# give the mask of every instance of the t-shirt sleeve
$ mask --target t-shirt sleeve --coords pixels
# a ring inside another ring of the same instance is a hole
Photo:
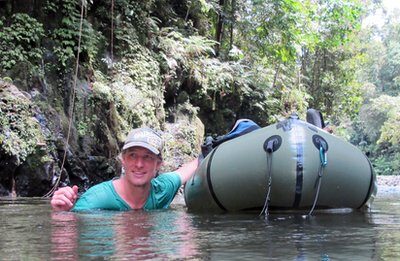
[[[152,181],[152,184],[154,192],[155,208],[168,208],[170,204],[174,198],[177,192],[181,185],[181,179],[178,173],[174,172],[169,172],[160,175]]]

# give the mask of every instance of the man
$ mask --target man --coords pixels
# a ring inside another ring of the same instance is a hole
[[[125,142],[120,155],[122,166],[125,172],[120,178],[104,182],[92,187],[87,191],[77,200],[78,196],[78,186],[60,188],[54,194],[51,201],[52,209],[58,211],[66,211],[70,210],[77,211],[97,209],[118,210],[146,209],[144,210],[168,208],[181,185],[185,183],[193,174],[198,165],[197,159],[185,164],[175,171],[156,176],[162,164],[162,159],[161,154],[163,146],[163,141],[159,134],[149,128],[139,128],[131,131],[128,136]]]

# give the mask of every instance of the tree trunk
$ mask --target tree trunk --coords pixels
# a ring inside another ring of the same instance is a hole
[[[216,31],[216,35],[215,39],[217,43],[215,47],[215,50],[216,56],[219,56],[219,53],[222,42],[223,32],[224,16],[223,12],[225,3],[225,0],[219,0],[220,12],[219,10],[217,26]]]
[[[233,45],[233,29],[235,24],[235,20],[236,4],[236,0],[232,0],[231,5],[231,16],[230,33],[230,49],[232,49]]]
[[[26,13],[32,15],[34,10],[35,4],[35,0],[13,0],[12,3],[12,13]]]
[[[306,74],[307,76],[307,65],[309,61],[309,51],[306,47],[302,47],[302,51],[301,66],[301,75],[305,76]]]
[[[319,88],[320,74],[320,62],[319,58],[320,52],[319,48],[316,48],[315,54],[314,57],[314,62],[312,74],[312,83],[310,87],[310,92],[312,96],[315,96],[315,93],[318,88]]]
[[[275,67],[275,71],[273,83],[272,88],[275,88],[276,87],[276,83],[279,75],[280,68],[280,64],[279,61]]]
[[[12,1],[10,0],[3,1],[5,2],[0,1],[0,16],[5,16],[7,18],[11,17],[12,13]],[[4,24],[6,26],[10,26],[10,19],[5,19]]]

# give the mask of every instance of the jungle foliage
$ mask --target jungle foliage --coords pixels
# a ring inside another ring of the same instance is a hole
[[[45,81],[58,86],[46,93],[48,102],[60,112],[70,113],[73,90],[72,79],[78,48],[80,52],[79,79],[87,84],[78,89],[75,120],[78,136],[95,136],[98,131],[124,133],[131,127],[146,124],[162,129],[164,121],[174,121],[176,114],[183,111],[199,116],[205,125],[207,134],[220,134],[226,132],[238,118],[250,118],[264,127],[296,111],[303,118],[308,107],[320,109],[336,130],[336,134],[345,137],[369,152],[379,173],[399,173],[399,156],[399,116],[398,99],[400,80],[399,24],[394,15],[380,32],[379,38],[361,27],[362,19],[379,6],[378,1],[366,0],[185,0],[140,1],[134,0],[95,1],[85,0],[27,1],[23,4],[18,1],[0,1],[0,55],[7,58],[0,61],[0,76],[15,80],[26,77],[19,72],[23,63],[30,76],[22,88],[29,92]],[[78,42],[80,29],[83,33],[79,46]],[[104,115],[108,122],[102,122],[100,115]],[[99,113],[97,107],[107,108]]]
[[[355,131],[352,136],[353,143],[357,144],[368,153],[377,173],[387,175],[400,175],[400,95],[399,80],[400,74],[400,55],[399,51],[400,35],[400,24],[399,15],[400,9],[388,15],[382,27],[367,27],[360,35],[360,42],[362,42],[363,56],[359,63],[360,67],[357,73],[359,81],[363,83],[363,98],[364,102],[358,116],[355,120],[353,126]]]

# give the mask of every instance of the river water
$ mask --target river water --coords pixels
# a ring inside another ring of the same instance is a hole
[[[100,211],[89,213],[51,212],[49,200],[30,198],[0,198],[0,260],[141,260],[145,259],[160,260],[320,260],[400,260],[400,188],[382,187],[379,191],[370,211],[366,212],[343,210],[324,212],[317,212],[309,220],[299,213],[272,213],[267,220],[258,217],[256,213],[214,214],[201,214],[189,213],[182,204],[173,205],[169,210],[120,212]]]

